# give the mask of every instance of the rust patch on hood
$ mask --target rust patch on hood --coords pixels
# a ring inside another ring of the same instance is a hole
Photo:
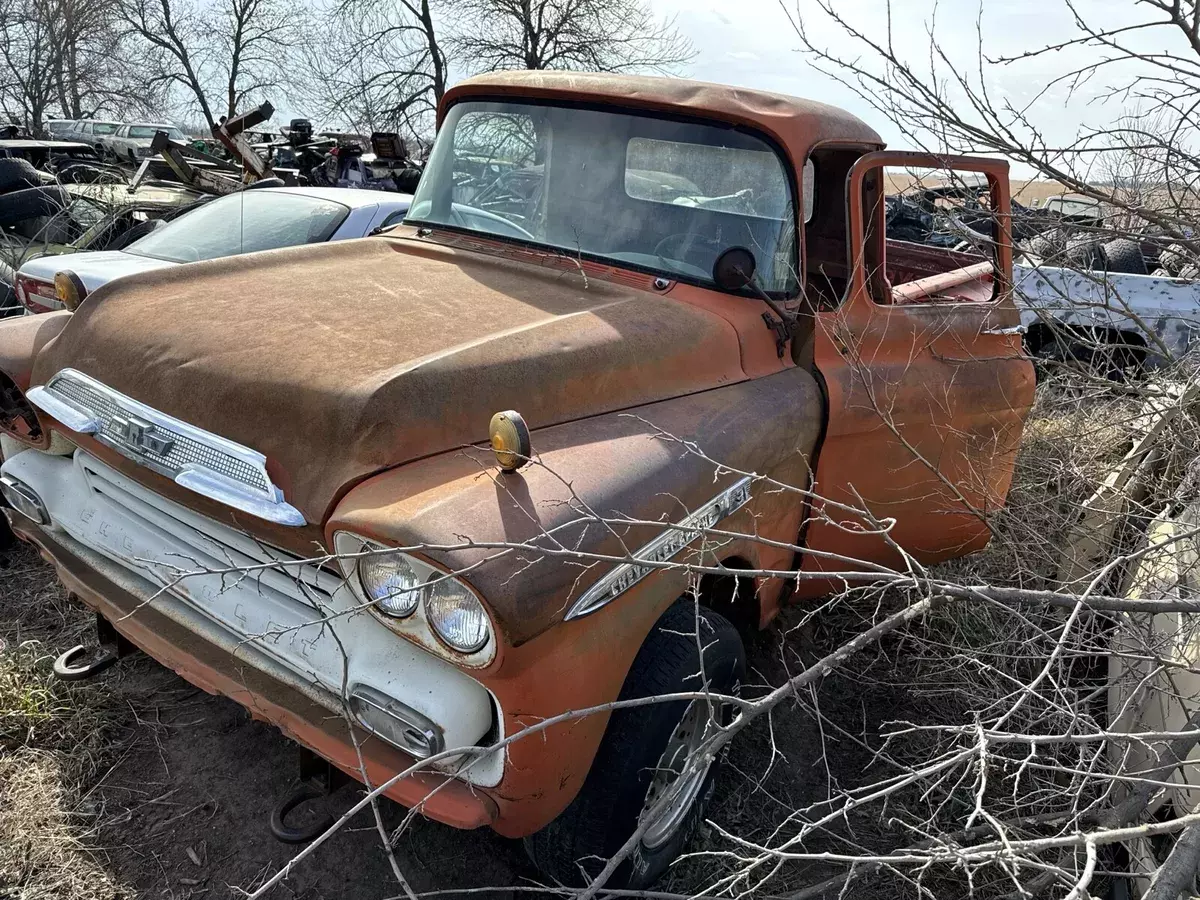
[[[486,440],[489,417],[499,409],[516,408],[537,428],[744,380],[737,333],[724,319],[690,304],[580,275],[429,244],[379,238],[230,258],[130,276],[93,293],[35,362],[32,383],[42,383],[69,365],[156,409],[265,453],[277,482],[311,522],[321,522],[344,488],[375,472],[451,448]]]

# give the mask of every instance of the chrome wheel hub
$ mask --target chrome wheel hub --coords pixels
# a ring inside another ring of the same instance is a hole
[[[639,819],[639,824],[649,822],[643,834],[642,843],[648,849],[656,849],[669,841],[685,820],[702,788],[713,761],[711,757],[690,766],[699,750],[720,726],[721,705],[711,701],[694,699],[688,706],[668,741],[655,769]]]

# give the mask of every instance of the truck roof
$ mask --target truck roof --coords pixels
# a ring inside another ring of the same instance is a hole
[[[610,106],[641,107],[696,118],[715,118],[765,131],[783,145],[796,160],[803,160],[813,146],[829,141],[883,148],[884,142],[877,132],[862,120],[839,107],[792,96],[732,86],[663,77],[557,71],[499,71],[466,79],[446,93],[439,108],[439,123],[450,105],[467,97],[514,99],[522,97],[547,100],[563,100]]]

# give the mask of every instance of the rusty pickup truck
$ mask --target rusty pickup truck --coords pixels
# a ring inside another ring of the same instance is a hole
[[[463,81],[443,98],[436,144],[405,223],[365,240],[261,253],[134,275],[85,294],[68,272],[57,280],[68,310],[0,324],[2,479],[12,529],[38,548],[112,643],[139,648],[203,689],[230,697],[345,773],[376,786],[427,760],[385,794],[444,823],[522,838],[547,876],[576,883],[636,836],[636,845],[609,885],[648,885],[668,868],[702,817],[718,768],[706,740],[728,716],[745,667],[741,633],[767,626],[781,609],[842,588],[863,567],[933,563],[984,547],[990,513],[1004,503],[1035,382],[1013,301],[1007,164],[993,160],[884,151],[880,135],[849,113],[814,101],[675,79],[562,73],[496,73]],[[995,217],[990,257],[886,241],[884,168],[945,168],[986,178]],[[713,697],[607,709],[518,736],[554,717],[623,700],[704,689]],[[82,678],[113,656],[60,658],[61,672]]]

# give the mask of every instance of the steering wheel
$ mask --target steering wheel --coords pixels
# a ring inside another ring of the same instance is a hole
[[[678,262],[688,263],[687,256],[704,247],[716,248],[719,242],[715,239],[702,236],[694,232],[678,232],[666,236],[655,245],[654,252],[657,258],[666,265],[668,259],[673,259]],[[668,255],[665,251],[675,241],[681,242],[680,255]]]

